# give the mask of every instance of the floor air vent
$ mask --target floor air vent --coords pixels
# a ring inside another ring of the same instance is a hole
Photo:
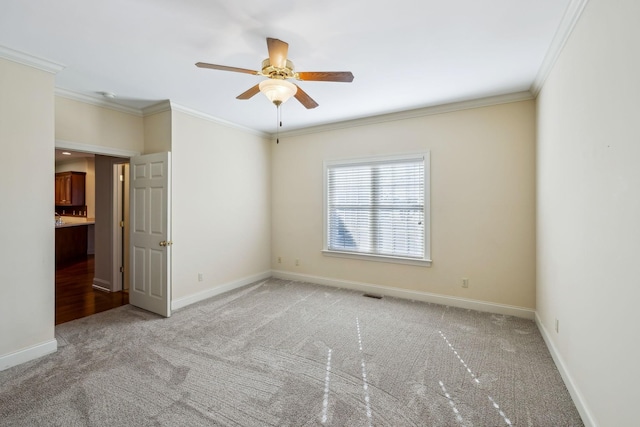
[[[364,297],[376,299],[382,299],[382,295],[371,294],[367,293],[368,294],[363,294]]]

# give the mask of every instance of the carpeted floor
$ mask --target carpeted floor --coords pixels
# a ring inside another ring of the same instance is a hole
[[[352,426],[583,426],[582,422],[533,321],[392,298],[374,299],[349,291],[315,285],[271,279],[186,307],[166,320],[129,305],[55,327],[60,350],[55,354],[0,372],[0,425],[5,426]]]

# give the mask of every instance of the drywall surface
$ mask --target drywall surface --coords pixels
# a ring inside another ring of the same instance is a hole
[[[640,2],[590,0],[554,68],[544,84],[538,99],[537,185],[538,189],[537,230],[537,314],[567,374],[587,425],[612,426],[635,425],[638,421],[636,406],[640,396],[636,382],[640,375],[638,362],[640,313],[637,307],[640,296],[638,255],[640,251],[640,196],[640,168],[639,85],[640,59],[638,53]],[[556,318],[559,322],[559,332],[554,331]]]
[[[172,242],[172,301],[208,291],[216,287],[270,271],[271,208],[270,145],[264,138],[182,112],[172,111]]]
[[[168,110],[145,116],[143,121],[144,129],[144,154],[148,154],[162,152],[171,151],[172,136],[171,132],[172,112]]]
[[[62,97],[55,96],[55,139],[73,143],[141,153],[144,152],[144,130],[143,117],[130,114]]]
[[[281,138],[279,144],[272,143],[272,190],[273,194],[272,269],[279,271],[437,294],[533,309],[535,298],[535,102],[530,100],[394,121]],[[322,254],[323,244],[323,161],[430,151],[431,209],[431,267],[330,257]],[[469,288],[462,288],[462,277],[469,279]]]
[[[0,58],[0,139],[2,147],[3,166],[0,170],[0,182],[2,198],[2,220],[0,224],[0,318],[0,359],[11,354],[26,351],[30,348],[54,341],[54,220],[54,76],[55,75]]]

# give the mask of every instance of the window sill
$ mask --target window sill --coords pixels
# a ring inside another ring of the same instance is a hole
[[[370,261],[412,265],[416,265],[426,267],[431,267],[432,261],[428,259],[419,259],[398,257],[379,255],[373,255],[349,252],[330,251],[325,249],[321,251],[324,256],[355,259]]]

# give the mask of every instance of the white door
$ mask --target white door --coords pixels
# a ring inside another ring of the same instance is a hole
[[[170,200],[170,187],[171,157],[169,152],[132,157],[130,163],[130,231],[131,239],[130,264],[131,268],[130,279],[129,302],[133,305],[166,317],[170,316],[171,289],[170,272],[171,259]]]

